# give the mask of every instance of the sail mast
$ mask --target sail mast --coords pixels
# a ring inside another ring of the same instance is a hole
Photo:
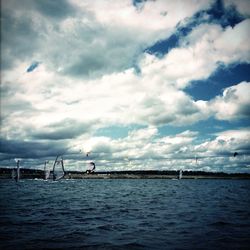
[[[61,161],[62,169],[65,176],[65,171],[64,167],[63,156],[61,157]]]
[[[60,155],[57,155],[53,165],[53,180],[56,180],[55,169],[55,165],[57,164],[57,160],[59,156]]]

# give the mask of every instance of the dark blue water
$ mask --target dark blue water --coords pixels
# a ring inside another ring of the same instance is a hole
[[[249,249],[250,243],[250,181],[244,180],[182,180],[178,181],[170,180],[65,180],[57,182],[37,180],[23,180],[18,183],[8,180],[0,180],[0,199],[1,203],[0,220],[1,224],[0,233],[0,249],[7,249]]]

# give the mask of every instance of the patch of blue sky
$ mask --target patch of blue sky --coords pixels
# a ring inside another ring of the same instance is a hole
[[[234,6],[230,6],[232,7],[226,9],[224,5],[222,0],[216,0],[210,9],[206,11],[209,17],[208,21],[212,23],[217,23],[221,25],[223,27],[231,26],[233,27],[244,19],[237,11]]]
[[[95,132],[95,136],[103,136],[108,137],[112,139],[121,139],[127,137],[130,131],[136,130],[138,129],[145,128],[145,126],[139,125],[132,124],[134,125],[124,126],[117,126],[113,125],[113,126],[101,128],[99,129]]]
[[[235,130],[240,128],[244,128],[250,126],[250,122],[247,120],[237,120],[229,122],[229,121],[218,120],[212,117],[209,119],[197,122],[197,123],[190,125],[178,127],[176,126],[166,125],[158,128],[159,136],[158,134],[159,137],[168,136],[173,136],[177,134],[181,133],[187,130],[194,131],[198,132],[199,133],[197,137],[197,142],[201,142],[205,140],[211,140],[215,138],[217,133],[219,133],[228,130]]]
[[[148,54],[153,54],[159,57],[161,57],[166,54],[173,48],[177,47],[178,45],[180,34],[178,36],[178,33],[175,33],[168,38],[169,39],[159,41],[152,46],[146,49],[145,52],[150,53]]]
[[[141,7],[139,6],[148,0],[132,0],[132,3],[136,8]]]
[[[190,18],[183,24],[177,25],[176,30],[171,36],[166,39],[164,39],[145,49],[145,52],[156,55],[156,56],[161,57],[168,53],[172,49],[178,46],[181,39],[189,34],[194,28],[203,23],[212,23],[221,25],[223,27],[231,26],[233,27],[244,19],[236,10],[233,6],[229,9],[225,9],[222,1],[218,0],[212,5],[210,9],[197,12],[194,16]],[[143,2],[141,1],[134,1],[137,2]]]
[[[250,64],[243,64],[235,65],[235,64],[228,67],[221,66],[223,67],[219,67],[217,71],[207,79],[205,80],[193,81],[191,85],[186,89],[185,88],[185,92],[192,96],[195,100],[209,100],[213,98],[218,95],[221,95],[224,89],[228,87],[232,86],[244,81],[250,81]]]

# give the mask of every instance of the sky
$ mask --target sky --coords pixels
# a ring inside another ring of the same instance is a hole
[[[190,170],[234,172],[250,172],[250,45],[249,41],[250,27],[250,0],[176,0],[152,0],[144,1],[120,0],[116,1],[106,0],[62,0],[58,1],[44,0],[1,0],[1,112],[0,167],[15,167],[15,159],[21,159],[21,168],[35,168],[42,169],[45,161],[52,165],[56,155],[63,155],[66,170],[86,171],[86,163],[90,160],[95,162],[97,171],[126,170]]]

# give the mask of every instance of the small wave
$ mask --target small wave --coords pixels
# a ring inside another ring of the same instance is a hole
[[[120,246],[121,248],[119,249],[145,249],[145,246],[141,244],[137,243],[127,243],[129,244],[124,244]]]
[[[98,227],[98,229],[106,231],[114,230],[114,227],[111,225],[102,225]]]
[[[222,226],[220,227],[227,226],[231,225],[233,224],[228,222],[222,221],[217,221],[215,222],[210,224],[210,226],[215,226],[219,227]]]

